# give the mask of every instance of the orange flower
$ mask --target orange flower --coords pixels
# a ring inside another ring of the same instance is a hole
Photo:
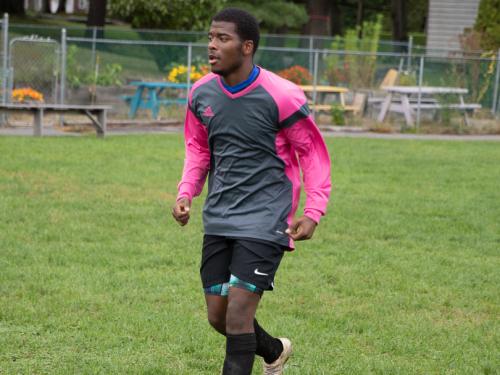
[[[33,89],[29,88],[21,88],[13,90],[12,95],[13,100],[19,102],[25,102],[26,100],[30,100],[42,102],[44,101],[43,94]]]

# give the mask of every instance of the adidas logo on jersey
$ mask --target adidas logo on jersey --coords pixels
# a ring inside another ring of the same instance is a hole
[[[207,106],[202,115],[204,117],[213,117],[214,115],[214,114],[210,106]]]

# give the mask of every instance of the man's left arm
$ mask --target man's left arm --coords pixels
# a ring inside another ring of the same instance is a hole
[[[293,240],[305,240],[311,238],[314,232],[316,226],[319,222],[321,217],[325,214],[331,189],[330,157],[323,138],[318,128],[310,115],[300,119],[291,126],[284,130],[286,136],[299,158],[300,167],[302,171],[304,188],[306,195],[306,199],[304,211],[304,215],[294,219],[287,231],[290,236]]]

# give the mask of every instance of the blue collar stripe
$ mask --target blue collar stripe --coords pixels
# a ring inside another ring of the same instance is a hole
[[[222,82],[226,90],[233,94],[238,92],[244,89],[254,82],[258,75],[260,71],[259,67],[258,67],[254,65],[254,66],[248,78],[244,81],[234,86],[231,86],[227,85],[222,79]]]

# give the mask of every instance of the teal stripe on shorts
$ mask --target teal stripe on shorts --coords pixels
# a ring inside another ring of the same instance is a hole
[[[224,297],[228,295],[229,291],[229,287],[236,287],[244,289],[257,294],[262,294],[263,290],[259,288],[255,285],[244,281],[233,275],[231,275],[229,282],[217,284],[203,289],[206,294],[224,296]]]
[[[249,291],[258,294],[262,294],[263,290],[257,287],[256,285],[246,282],[231,274],[231,276],[229,282],[229,286],[232,287],[237,287],[248,290]]]
[[[222,283],[218,284],[205,288],[204,289],[205,294],[227,296],[229,291],[229,283],[225,282],[227,283]]]

